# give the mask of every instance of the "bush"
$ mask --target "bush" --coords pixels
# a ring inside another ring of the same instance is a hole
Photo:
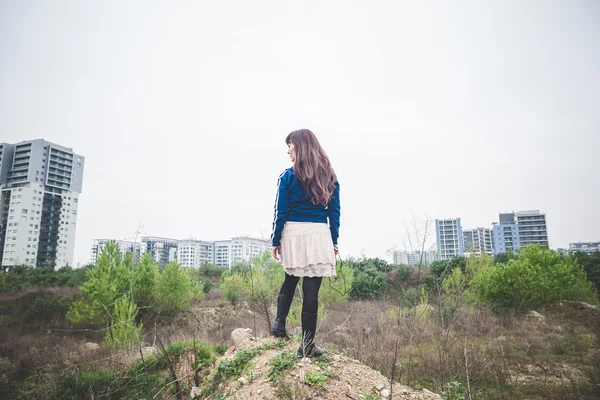
[[[35,268],[24,266],[15,266],[10,272],[5,275],[4,279],[0,279],[0,293],[15,293],[27,290],[32,288],[67,287],[80,287],[87,279],[87,272],[92,267],[88,266],[77,269],[73,269],[70,267],[64,267],[58,270],[43,267]]]
[[[225,271],[222,276],[222,281],[220,287],[222,294],[229,300],[231,304],[235,305],[241,300],[241,295],[244,291],[244,276],[238,273],[232,275],[229,271]]]
[[[597,291],[600,291],[600,252],[596,252],[591,255],[583,252],[577,252],[572,255],[578,264],[582,266],[587,275],[588,280],[593,283]]]
[[[52,320],[62,320],[68,311],[73,302],[71,298],[63,296],[51,295],[43,295],[35,298],[30,306],[25,313],[26,319],[30,321],[43,322],[48,322]]]
[[[382,297],[388,286],[388,278],[387,274],[393,270],[393,266],[389,264],[385,261],[377,258],[368,259],[364,258],[357,260],[351,258],[343,262],[353,269],[353,282],[350,294],[350,298],[355,299],[378,299]]]
[[[495,310],[504,310],[508,309],[525,310],[540,306],[546,305],[559,300],[579,300],[597,303],[597,294],[591,282],[587,281],[585,271],[571,258],[562,256],[556,252],[536,246],[529,246],[517,254],[517,258],[511,259],[505,264],[485,265],[479,269],[471,282],[469,291],[472,297],[482,304],[488,305]]]
[[[193,300],[201,295],[202,291],[201,285],[194,281],[188,272],[180,267],[175,261],[166,265],[158,280],[155,295],[159,311],[171,314],[179,312],[185,309]]]
[[[104,340],[105,346],[111,348],[119,348],[126,347],[139,342],[142,328],[142,324],[137,325],[135,320],[139,311],[135,303],[133,304],[127,296],[123,296],[116,301],[113,311],[114,315],[111,325]]]

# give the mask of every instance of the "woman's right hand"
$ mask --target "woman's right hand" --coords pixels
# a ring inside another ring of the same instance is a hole
[[[339,255],[339,251],[338,244],[334,244],[333,246],[334,248],[334,252],[337,257]]]

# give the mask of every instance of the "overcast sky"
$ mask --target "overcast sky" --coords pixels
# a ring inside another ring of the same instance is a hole
[[[306,127],[314,131],[328,154],[340,180],[342,209],[340,248],[342,256],[386,257],[386,250],[401,245],[410,219],[462,217],[463,228],[489,227],[500,212],[539,209],[547,214],[550,247],[564,247],[573,241],[600,241],[600,2],[595,0],[435,1],[74,1],[0,1],[0,143],[42,138],[63,145],[86,157],[76,239],[75,263],[87,263],[94,238],[133,239],[140,222],[142,234],[177,238],[224,239],[240,234],[269,237],[278,175],[290,164],[284,139],[290,131]]]

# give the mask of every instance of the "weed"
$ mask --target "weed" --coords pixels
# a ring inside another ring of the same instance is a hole
[[[324,374],[320,372],[311,371],[307,371],[305,375],[305,383],[308,385],[320,388],[321,386],[322,388],[325,381],[326,381],[328,377]]]
[[[325,354],[313,360],[313,364],[318,366],[324,370],[329,368],[333,363],[333,361],[329,358],[327,353],[325,353]]]
[[[289,351],[283,351],[278,355],[271,360],[272,367],[268,375],[271,383],[275,384],[279,377],[281,375],[293,367],[299,360],[298,355]]]
[[[359,396],[359,400],[379,400],[381,399],[377,396],[373,394],[362,394],[360,395]]]
[[[454,381],[446,384],[446,390],[442,392],[442,398],[445,400],[464,400],[465,389],[461,382]]]

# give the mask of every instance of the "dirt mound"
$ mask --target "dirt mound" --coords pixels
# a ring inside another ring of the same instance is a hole
[[[192,398],[229,399],[330,399],[334,400],[361,399],[439,399],[439,396],[425,390],[419,391],[397,384],[390,388],[389,381],[378,372],[354,360],[339,354],[329,353],[322,357],[312,360],[307,358],[301,359],[296,354],[299,342],[290,339],[286,340],[271,338],[257,339],[252,336],[250,329],[237,329],[231,334],[235,344],[217,361],[204,385],[199,388],[193,386],[191,394]]]

